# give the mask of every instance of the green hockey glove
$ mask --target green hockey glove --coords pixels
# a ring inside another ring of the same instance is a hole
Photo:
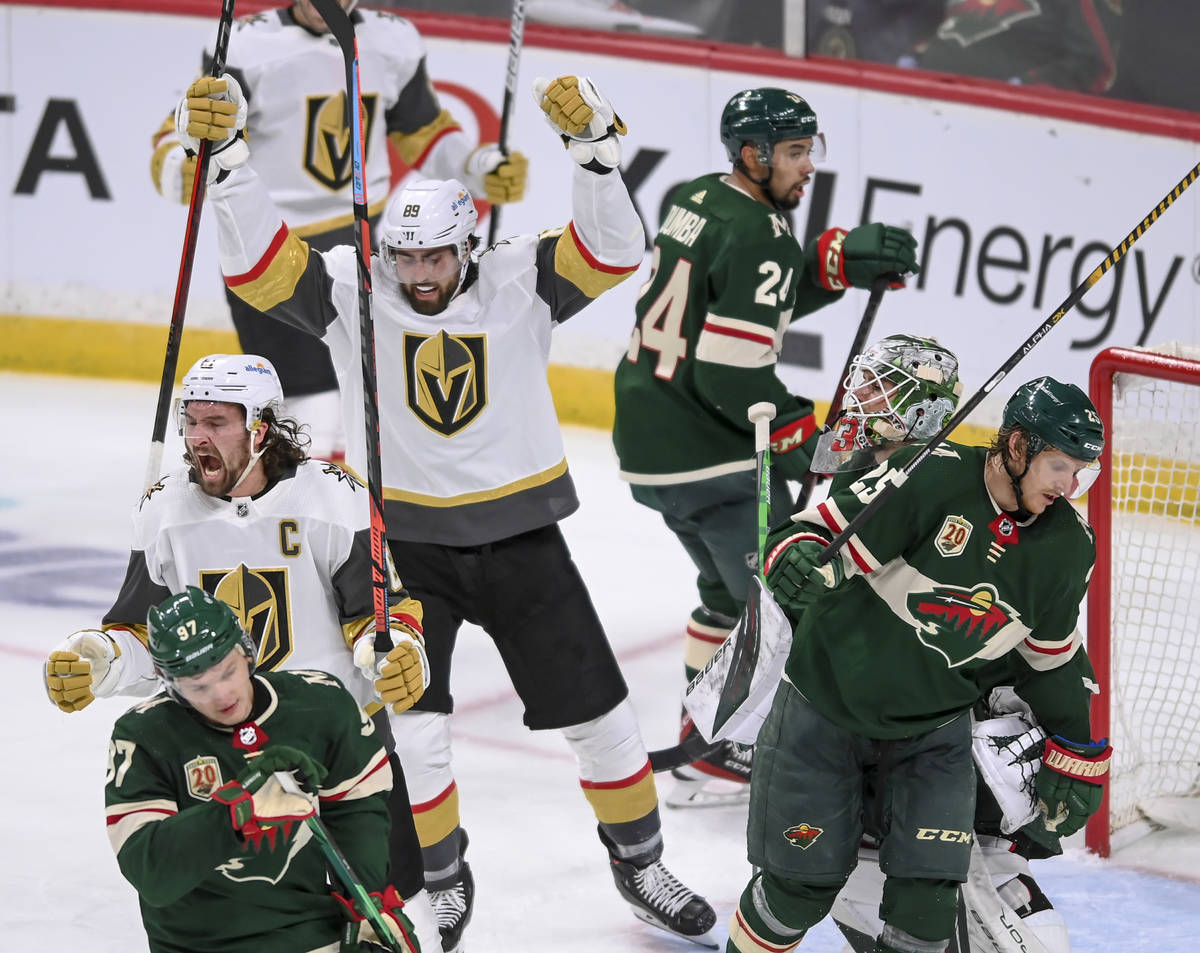
[[[781,541],[766,555],[766,581],[780,606],[794,615],[802,612],[828,591],[844,581],[844,572],[840,558],[836,557],[820,567],[817,562],[829,542],[815,533],[801,531]]]
[[[1036,778],[1036,789],[1040,808],[1044,815],[1046,828],[1062,837],[1069,836],[1082,828],[1090,816],[1099,809],[1103,794],[1103,783],[1108,774],[1112,751],[1105,738],[1099,742],[1082,744],[1069,741],[1059,736],[1052,736],[1046,740],[1042,766]]]
[[[341,946],[341,953],[392,953],[394,947],[379,936],[374,926],[361,909],[361,902],[354,902],[334,891],[332,896],[343,906],[343,911],[353,925]],[[389,885],[382,891],[371,892],[369,896],[401,949],[412,953],[416,953],[418,947],[414,925],[402,909],[405,903],[393,886]]]
[[[808,244],[804,251],[808,272],[818,286],[830,291],[840,291],[848,287],[868,288],[878,276],[916,274],[921,271],[916,259],[917,240],[906,230],[878,223],[871,223],[846,231],[840,228],[829,229]],[[904,287],[902,280],[889,283],[892,288]]]
[[[774,421],[770,437],[771,458],[773,469],[787,479],[802,480],[808,472],[819,431],[814,415],[810,411],[797,418]]]

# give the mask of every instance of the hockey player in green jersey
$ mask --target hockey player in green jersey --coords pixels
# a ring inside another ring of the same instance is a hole
[[[1092,742],[1087,708],[1096,684],[1075,624],[1096,553],[1091,530],[1065,499],[1088,486],[1104,443],[1104,424],[1081,389],[1046,377],[1021,385],[1006,406],[1001,427],[990,446],[977,448],[944,443],[894,491],[894,497],[825,566],[817,563],[823,549],[919,450],[903,447],[861,478],[833,489],[827,501],[794,516],[768,541],[767,584],[796,624],[785,674],[759,738],[748,828],[748,856],[757,869],[732,919],[727,951],[790,951],[826,915],[855,862],[861,834],[864,778],[875,773],[888,819],[879,861],[886,872],[877,953],[941,953],[954,928],[959,884],[968,876],[976,795],[969,715],[998,659],[1011,666],[1012,684],[1048,736],[1035,785],[1046,828],[1064,837],[1079,830],[1099,805],[1111,752],[1106,741]]]
[[[872,222],[847,231],[833,227],[802,248],[791,231],[787,213],[796,208],[826,150],[815,112],[803,98],[784,89],[762,88],[740,91],[723,107],[719,133],[733,168],[699,177],[675,190],[654,244],[651,276],[639,293],[636,322],[626,357],[616,369],[614,443],[622,472],[636,500],[660,513],[698,568],[699,603],[686,626],[685,672],[692,679],[730,632],[745,600],[757,550],[753,434],[746,408],[764,400],[777,409],[771,436],[776,475],[799,481],[806,473],[810,454],[804,443],[816,431],[812,400],[791,394],[774,372],[789,323],[840,299],[848,287],[868,287],[877,276],[917,273],[916,240],[904,229]],[[709,758],[674,772],[681,782],[669,803],[690,804],[708,778],[745,783],[749,772],[749,751],[728,743]],[[775,523],[791,510],[791,498],[780,478],[771,501]]]
[[[255,647],[231,608],[199,588],[190,586],[148,611],[148,649],[165,691],[137,705],[116,721],[110,741],[105,796],[108,835],[123,874],[137,890],[150,953],[325,953],[378,950],[378,936],[351,902],[329,892],[323,852],[304,821],[317,813],[379,907],[394,937],[411,953],[418,951],[396,890],[388,884],[387,793],[392,783],[391,769],[373,724],[335,677],[320,671],[254,673]],[[300,789],[281,783],[277,773],[290,774]],[[356,923],[346,943],[342,936],[348,918]]]

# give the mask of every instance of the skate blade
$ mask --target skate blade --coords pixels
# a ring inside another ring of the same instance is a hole
[[[719,944],[710,931],[694,936],[681,933],[671,928],[651,913],[631,904],[631,910],[638,919],[669,934],[694,943],[708,949],[719,949]]]
[[[672,808],[701,808],[748,804],[750,795],[750,785],[746,783],[727,781],[723,779],[709,778],[710,779],[692,781],[677,779],[674,786],[665,798],[665,804]]]

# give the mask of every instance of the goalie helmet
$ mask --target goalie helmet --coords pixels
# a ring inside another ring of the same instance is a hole
[[[819,473],[831,473],[862,469],[874,463],[874,450],[888,444],[926,440],[936,435],[955,412],[962,390],[957,357],[934,338],[896,333],[880,340],[852,359],[846,381],[841,414],[834,428],[819,439],[811,468]]]
[[[1028,435],[1028,460],[1049,445],[1076,459],[1091,462],[1097,460],[1103,449],[1105,434],[1104,425],[1094,405],[1084,391],[1076,385],[1060,382],[1050,377],[1041,377],[1019,387],[1005,406],[1002,423],[1005,428],[1020,426]]]
[[[261,424],[265,410],[270,407],[277,415],[282,407],[284,396],[278,376],[270,361],[258,355],[239,355],[213,354],[202,358],[194,364],[184,377],[177,407],[178,434],[183,435],[186,419],[186,405],[192,400],[240,404],[245,410],[247,431],[253,431]]]
[[[240,647],[246,654],[253,670],[256,653],[254,645],[231,607],[198,587],[188,585],[184,592],[176,594],[148,611],[147,620],[149,652],[157,674],[163,679],[169,694],[179,702],[174,685],[175,680],[202,673],[220,662],[233,650]]]
[[[378,226],[379,253],[381,260],[394,270],[397,264],[396,252],[400,250],[427,250],[448,246],[453,248],[460,267],[460,286],[475,243],[474,233],[478,216],[472,197],[464,185],[456,180],[429,180],[415,181],[399,191],[388,203]]]
[[[719,134],[730,161],[736,165],[741,162],[741,147],[747,143],[755,144],[760,162],[770,166],[775,144],[790,139],[813,138],[812,158],[817,161],[825,157],[825,142],[823,134],[819,133],[816,114],[805,100],[796,94],[780,88],[766,87],[744,90],[734,95],[725,106],[720,119]]]

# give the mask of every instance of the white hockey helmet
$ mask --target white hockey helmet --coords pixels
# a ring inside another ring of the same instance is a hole
[[[246,430],[253,431],[261,423],[264,411],[269,407],[278,412],[284,401],[283,390],[276,371],[270,361],[258,355],[213,354],[202,358],[194,364],[184,377],[178,402],[178,433],[183,436],[187,403],[194,400],[239,404],[246,410]]]
[[[387,204],[378,226],[379,253],[381,260],[392,268],[396,267],[395,251],[425,249],[451,246],[454,250],[460,266],[460,283],[470,258],[478,216],[472,197],[464,185],[456,179],[440,180],[428,179],[414,182],[400,190]]]

